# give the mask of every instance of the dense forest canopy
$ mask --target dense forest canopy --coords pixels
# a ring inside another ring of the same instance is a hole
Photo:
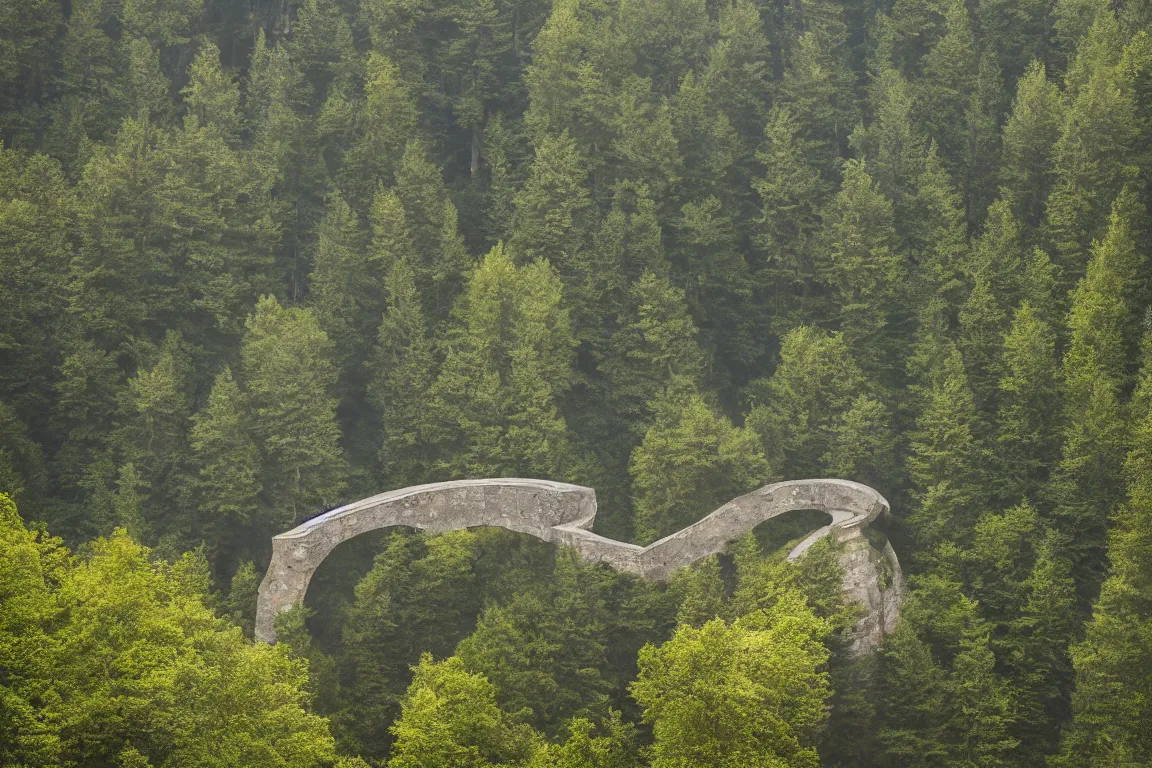
[[[0,764],[23,766],[295,766],[682,768],[689,766],[1126,768],[1152,765],[1152,470],[1152,2],[1129,0],[0,0]],[[252,611],[272,535],[339,503],[412,483],[491,476],[545,477],[597,488],[602,534],[646,544],[765,482],[830,475],[869,483],[893,501],[892,535],[911,582],[901,621],[875,657],[851,661],[843,650],[854,607],[842,604],[832,544],[789,566],[777,549],[811,520],[754,535],[663,585],[642,584],[509,534],[481,530],[434,536],[397,531],[348,543],[317,576],[308,607],[282,615],[275,649],[251,644]]]

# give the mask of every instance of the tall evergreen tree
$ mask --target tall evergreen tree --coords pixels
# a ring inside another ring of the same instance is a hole
[[[288,526],[337,501],[343,489],[345,465],[336,418],[337,399],[332,395],[338,375],[332,360],[332,345],[311,310],[282,307],[273,296],[261,298],[249,320],[241,348],[241,370],[252,413],[253,432],[264,453],[260,479],[266,504],[272,509],[270,520],[281,526]]]
[[[1152,759],[1152,743],[1143,724],[1150,717],[1148,691],[1152,681],[1152,657],[1148,640],[1152,627],[1152,575],[1148,562],[1148,551],[1152,551],[1149,484],[1152,430],[1152,404],[1146,348],[1145,365],[1133,403],[1134,413],[1131,448],[1123,469],[1128,485],[1127,499],[1119,511],[1108,545],[1109,567],[1083,641],[1072,649],[1077,686],[1072,699],[1073,717],[1065,735],[1059,766],[1137,765]]]

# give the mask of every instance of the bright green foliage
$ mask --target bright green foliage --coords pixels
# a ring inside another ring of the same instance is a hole
[[[1132,239],[1130,212],[1124,209],[1125,194],[1118,200],[1106,237],[1094,247],[1092,261],[1074,293],[1068,319],[1070,339],[1063,361],[1064,407],[1062,453],[1049,490],[1059,530],[1068,535],[1075,534],[1069,545],[1080,582],[1102,572],[1107,518],[1124,493],[1120,469],[1127,449],[1126,427],[1119,392],[1127,377],[1126,358],[1133,318],[1127,298],[1141,262]]]
[[[248,323],[241,349],[241,369],[251,411],[253,432],[264,454],[261,478],[267,505],[273,510],[271,519],[286,526],[339,498],[345,470],[335,415],[336,401],[330,394],[336,382],[336,370],[331,359],[331,343],[310,310],[285,309],[271,296],[261,299]]]
[[[558,555],[550,587],[518,591],[505,605],[489,604],[481,615],[474,632],[457,646],[456,654],[470,671],[482,674],[497,688],[497,699],[505,712],[521,712],[523,720],[551,735],[556,733],[564,721],[573,716],[598,717],[607,714],[606,645],[603,639],[610,622],[597,569],[580,564],[570,552]]]
[[[277,648],[245,642],[240,632],[213,616],[203,603],[207,583],[193,555],[171,564],[149,562],[148,552],[122,533],[94,542],[86,560],[72,560],[56,541],[27,532],[6,496],[0,496],[1,591],[5,608],[0,613],[0,665],[5,671],[3,699],[5,739],[1,743],[5,761],[17,764],[146,765],[172,761],[206,766],[329,765],[336,755],[325,721],[307,711],[306,669]]]
[[[481,676],[469,673],[458,658],[454,657],[435,663],[430,655],[424,654],[415,670],[415,677],[403,700],[401,717],[391,729],[396,739],[394,755],[388,763],[390,768],[483,768],[496,765],[516,765],[530,756],[536,740],[528,729],[516,725],[496,704],[494,687]]]
[[[407,669],[418,661],[421,650],[444,656],[450,653],[476,614],[472,567],[475,546],[467,531],[435,537],[415,537],[397,533],[390,537],[384,551],[377,556],[371,570],[356,586],[355,599],[347,609],[343,629],[343,679],[347,681],[351,737],[362,755],[385,756],[389,742],[388,727],[398,714],[398,702],[408,682]]]
[[[598,728],[591,720],[576,717],[568,725],[569,735],[561,745],[547,745],[539,748],[527,764],[528,768],[637,768],[642,765],[635,726],[621,720],[620,713],[613,711],[609,719]]]
[[[724,416],[715,412],[697,393],[672,388],[653,405],[655,420],[632,455],[629,469],[636,491],[636,532],[640,539],[651,541],[673,532],[699,519],[732,498],[768,481],[769,466],[753,432],[735,426]]]
[[[670,641],[661,646],[646,646],[640,653],[640,673],[631,693],[644,708],[644,719],[654,727],[653,767],[662,768],[698,765],[733,766],[751,765],[818,766],[818,757],[812,745],[813,731],[825,717],[824,701],[829,694],[826,672],[821,669],[829,654],[820,641],[829,627],[811,613],[798,593],[790,593],[771,609],[755,613],[730,626],[718,618],[697,629],[682,626]]]
[[[1151,545],[1149,480],[1152,430],[1148,370],[1145,366],[1134,402],[1136,409],[1131,448],[1123,470],[1128,483],[1128,498],[1119,513],[1108,543],[1109,568],[1083,641],[1073,648],[1077,688],[1072,700],[1073,720],[1065,735],[1060,766],[1138,765],[1152,759],[1152,744],[1143,725],[1150,716],[1148,691],[1152,681],[1152,659],[1149,638],[1152,628],[1152,606],[1149,602],[1150,573],[1147,554]]]

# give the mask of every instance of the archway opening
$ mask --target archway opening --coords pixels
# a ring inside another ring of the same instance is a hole
[[[776,516],[757,525],[752,532],[764,552],[768,554],[793,547],[818,529],[831,524],[833,518],[829,513],[814,509],[797,509]]]

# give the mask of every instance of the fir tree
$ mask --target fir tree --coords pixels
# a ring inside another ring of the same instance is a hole
[[[283,307],[271,296],[260,299],[248,324],[241,348],[241,370],[252,413],[253,432],[264,453],[260,479],[266,504],[271,508],[270,520],[287,527],[324,506],[331,506],[342,493],[345,469],[335,411],[337,402],[332,393],[338,376],[331,358],[333,346],[310,310]]]

